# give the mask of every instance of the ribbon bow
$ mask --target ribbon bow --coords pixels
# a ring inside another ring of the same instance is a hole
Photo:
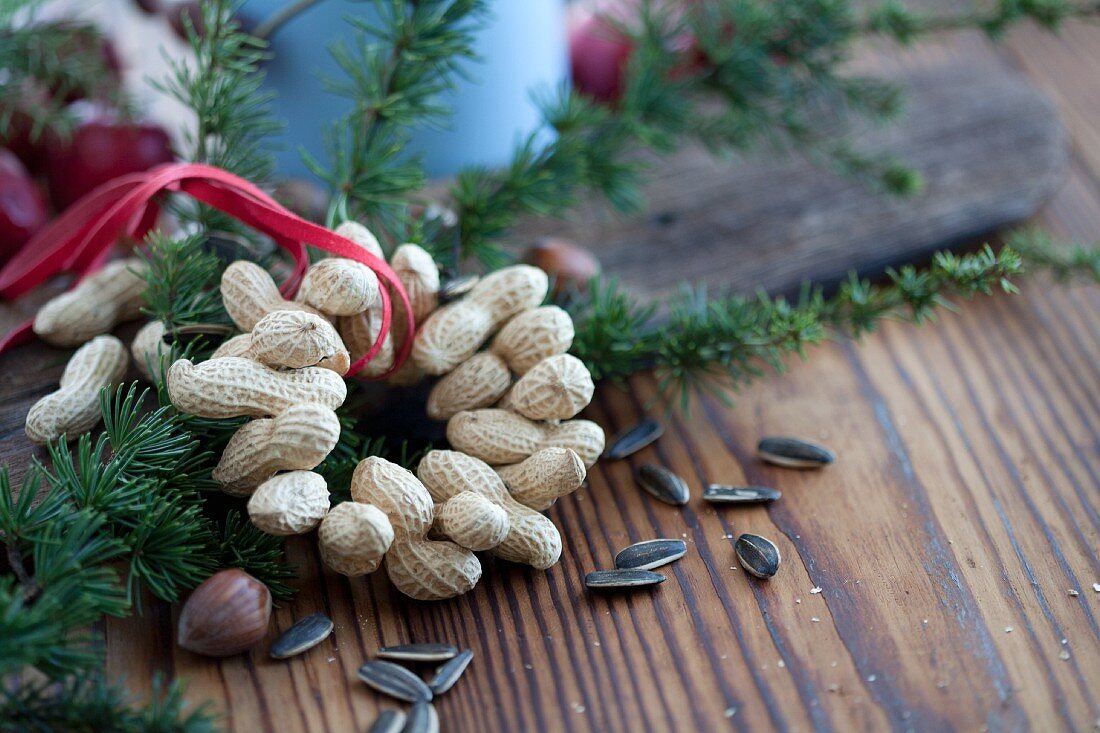
[[[82,279],[104,266],[114,244],[124,235],[141,241],[153,226],[159,210],[154,198],[162,192],[182,193],[229,215],[267,235],[293,256],[294,270],[279,289],[285,298],[294,295],[309,264],[305,244],[363,263],[375,272],[383,286],[379,290],[382,301],[382,320],[378,335],[371,347],[352,364],[348,374],[356,374],[378,353],[394,319],[391,293],[400,300],[408,321],[407,336],[395,355],[394,365],[377,379],[385,378],[400,368],[410,353],[415,326],[408,294],[388,264],[345,237],[295,215],[250,182],[215,166],[192,163],[167,163],[145,172],[120,176],[87,194],[39,232],[0,270],[0,296],[11,299],[17,298],[60,272],[74,272]],[[0,339],[0,353],[34,339],[31,320]]]

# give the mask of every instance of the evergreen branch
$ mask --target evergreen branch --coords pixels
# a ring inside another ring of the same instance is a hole
[[[885,284],[874,284],[853,274],[828,298],[820,287],[806,286],[796,303],[762,294],[753,299],[725,293],[711,300],[703,288],[685,288],[669,303],[667,317],[659,321],[653,306],[641,306],[613,282],[591,282],[589,298],[573,305],[576,334],[572,350],[598,378],[619,381],[649,367],[656,373],[662,398],[673,398],[686,411],[692,392],[701,388],[728,400],[728,393],[760,377],[769,369],[781,372],[790,353],[804,356],[804,347],[838,336],[858,337],[873,330],[881,320],[894,319],[920,323],[933,317],[935,308],[950,307],[949,296],[969,297],[998,291],[1015,292],[1011,279],[1024,271],[1020,256],[1009,247],[996,254],[988,246],[982,252],[960,256],[949,253],[937,253],[928,269],[905,267],[887,271]]]
[[[184,29],[193,54],[193,62],[165,57],[171,69],[168,79],[150,80],[153,86],[179,101],[195,114],[194,126],[186,128],[184,158],[221,167],[261,186],[268,181],[275,167],[268,140],[282,129],[282,124],[272,117],[270,109],[273,94],[263,89],[264,73],[261,66],[269,56],[265,42],[244,32],[234,18],[235,0],[201,0],[201,33],[194,26],[188,13],[182,13]],[[235,227],[232,219],[208,206],[190,205],[176,207],[184,221],[196,223],[202,232]]]
[[[1041,230],[1034,228],[1014,231],[1006,239],[1007,245],[1019,253],[1029,270],[1047,271],[1059,282],[1078,281],[1100,283],[1100,247],[1087,247],[1077,244],[1063,245],[1056,242],[1052,236]]]
[[[850,3],[833,0],[723,0],[685,5],[651,0],[640,4],[638,18],[630,24],[609,22],[632,45],[620,98],[601,115],[597,106],[560,93],[556,101],[543,104],[544,127],[517,147],[512,163],[497,172],[475,167],[461,171],[451,192],[459,218],[459,257],[477,259],[492,269],[508,259],[498,240],[524,215],[560,214],[589,192],[598,193],[620,212],[640,208],[642,170],[635,153],[642,148],[665,154],[694,139],[715,153],[769,149],[777,153],[801,152],[825,167],[892,195],[913,195],[923,188],[921,176],[895,155],[864,151],[854,141],[865,123],[893,120],[902,110],[903,96],[897,84],[871,77],[850,76],[843,70],[857,41],[869,33],[887,34],[903,42],[952,28],[980,28],[995,37],[1011,24],[1031,19],[1052,30],[1065,18],[1095,14],[1100,4],[1058,0],[999,0],[993,10],[976,10],[947,17],[925,16],[890,0],[860,18]],[[441,257],[449,253],[449,243],[441,240],[432,247]]]
[[[484,0],[374,0],[378,22],[373,24],[357,18],[351,20],[357,31],[353,47],[339,41],[329,48],[345,78],[327,80],[328,90],[352,100],[352,110],[334,125],[329,141],[331,171],[306,155],[306,163],[334,189],[327,221],[330,227],[347,218],[367,218],[385,233],[398,232],[405,217],[408,194],[423,187],[426,178],[420,161],[403,153],[413,126],[438,125],[446,118],[447,109],[438,102],[438,95],[452,88],[463,63],[474,57],[472,31],[485,10]]]
[[[541,103],[545,127],[518,146],[511,165],[497,172],[473,167],[459,173],[451,193],[459,216],[461,253],[494,267],[504,255],[495,240],[513,226],[519,216],[557,214],[570,207],[588,192],[597,192],[619,211],[635,211],[644,203],[639,189],[644,169],[636,154],[642,148],[665,154],[694,139],[716,152],[767,147],[780,152],[801,151],[844,174],[896,194],[908,195],[920,190],[920,177],[892,156],[866,153],[853,145],[848,134],[855,118],[892,119],[901,109],[901,94],[896,85],[872,78],[843,76],[840,71],[857,36],[848,5],[830,0],[789,0],[783,3],[762,3],[755,0],[719,0],[676,12],[656,2],[643,3],[637,23],[616,26],[633,48],[624,75],[625,88],[613,107],[597,104],[564,91]],[[678,50],[685,37],[694,39],[691,51]]]
[[[283,558],[281,539],[264,535],[231,513],[220,532],[202,512],[203,493],[214,486],[209,474],[214,460],[201,441],[184,429],[186,422],[168,406],[145,411],[145,395],[134,386],[112,392],[105,389],[100,400],[106,430],[96,441],[84,434],[72,447],[60,440],[47,446],[51,466],[32,465],[17,496],[11,489],[6,468],[0,469],[0,528],[11,574],[0,575],[0,674],[30,665],[56,678],[95,666],[99,661],[87,633],[79,631],[105,615],[130,614],[142,585],[163,601],[177,601],[183,589],[194,587],[216,569],[232,563],[268,583],[275,598],[287,598],[293,591],[283,581],[292,575]],[[39,501],[34,501],[43,477],[47,487]]]
[[[220,292],[220,279],[226,263],[215,254],[202,248],[203,235],[193,235],[172,239],[154,231],[147,239],[147,246],[141,254],[147,266],[144,271],[146,283],[143,312],[151,318],[163,322],[167,330],[193,325],[233,325],[222,303]]]
[[[68,677],[59,684],[47,682],[10,682],[0,686],[0,733],[55,733],[62,730],[68,733],[210,733],[219,729],[204,705],[191,710],[183,695],[183,685],[177,680],[166,685],[160,675],[154,676],[151,700],[140,706],[121,688],[108,685],[101,674],[93,674],[90,678]]]
[[[858,27],[861,33],[886,35],[906,45],[925,35],[947,31],[977,28],[998,39],[1010,26],[1025,21],[1031,21],[1048,30],[1055,30],[1068,19],[1093,15],[1100,11],[1100,2],[1077,2],[1070,0],[997,0],[992,7],[973,7],[956,14],[946,15],[924,13],[912,10],[897,0],[885,0],[862,20]]]
[[[253,34],[256,38],[264,40],[268,39],[280,28],[291,21],[297,16],[317,4],[321,0],[297,0],[289,3],[256,26]]]
[[[213,552],[219,567],[236,567],[242,569],[266,585],[274,600],[288,600],[293,597],[296,590],[285,582],[296,577],[295,572],[285,559],[283,538],[263,532],[241,516],[240,512],[234,510],[227,513],[221,523],[221,531]]]
[[[72,99],[87,98],[103,102],[125,114],[129,112],[129,105],[106,52],[106,41],[98,29],[89,24],[74,22],[39,22],[35,17],[42,0],[4,0],[0,5],[0,67],[4,73],[0,75],[0,129],[8,130],[25,124],[14,117],[21,114],[28,122],[30,140],[37,140],[47,129],[65,138],[70,134],[77,119],[67,105]]]

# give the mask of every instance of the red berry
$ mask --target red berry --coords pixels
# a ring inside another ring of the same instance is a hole
[[[24,243],[47,222],[48,215],[45,201],[29,173],[17,157],[7,150],[0,149],[0,261],[4,261],[21,248]]]
[[[23,88],[0,101],[0,120],[6,120],[6,124],[0,128],[0,147],[5,148],[18,157],[31,173],[39,174],[45,162],[47,140],[52,133],[48,125],[44,126],[35,133],[33,120],[26,110],[45,107],[49,102],[49,94],[44,89],[33,84],[24,84]]]
[[[622,93],[625,68],[633,49],[630,39],[626,37],[603,15],[581,8],[570,13],[569,24],[569,51],[573,86],[581,93],[599,101],[608,102],[617,100]]]
[[[0,133],[0,144],[9,152],[14,155],[29,169],[33,171],[39,170],[44,162],[47,131],[42,129],[37,136],[32,135],[33,125],[31,118],[24,112],[18,109],[11,111],[0,109],[0,116],[8,114],[8,123]]]
[[[564,292],[585,292],[591,279],[599,274],[601,270],[600,262],[592,252],[564,238],[548,237],[540,240],[525,252],[523,261],[541,269],[553,278],[554,284],[553,294],[556,298]]]
[[[51,140],[48,151],[46,172],[50,193],[54,203],[59,209],[65,208],[96,187],[121,175],[147,170],[159,164],[173,160],[168,134],[160,126],[100,119],[93,119],[79,125],[68,142]]]
[[[570,7],[568,18],[570,63],[574,88],[583,94],[601,102],[613,102],[621,98],[625,85],[624,78],[633,47],[631,39],[621,30],[623,26],[630,28],[637,24],[641,13],[640,0],[603,0],[592,5],[576,4]],[[686,30],[680,30],[667,40],[667,53],[675,57],[676,62],[670,67],[669,76],[672,80],[682,79],[705,70],[708,62],[694,35]],[[698,0],[658,0],[658,7],[669,14],[670,22],[679,24]]]

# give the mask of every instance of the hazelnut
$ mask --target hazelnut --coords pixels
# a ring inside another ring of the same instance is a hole
[[[526,251],[523,259],[525,263],[533,265],[550,275],[554,283],[553,293],[556,298],[564,292],[584,292],[587,288],[589,280],[600,273],[601,267],[597,258],[588,250],[566,239],[549,237],[540,240]]]
[[[266,634],[270,618],[272,602],[270,592],[264,584],[244,571],[235,567],[217,572],[198,586],[184,604],[178,620],[178,642],[181,647],[198,654],[215,657],[229,656],[245,651],[260,641]]]

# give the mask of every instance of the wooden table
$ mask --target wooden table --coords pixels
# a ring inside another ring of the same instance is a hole
[[[891,324],[860,344],[840,343],[812,350],[810,361],[744,391],[731,410],[707,399],[694,403],[690,417],[673,417],[660,443],[626,461],[598,463],[584,488],[549,512],[564,533],[564,558],[547,573],[487,562],[479,587],[463,598],[432,604],[412,602],[396,593],[382,575],[354,581],[323,571],[312,538],[297,538],[288,545],[301,574],[297,599],[275,612],[273,633],[319,609],[335,619],[336,634],[319,648],[287,663],[268,660],[265,644],[251,655],[213,662],[180,650],[173,643],[176,610],[153,602],[140,617],[104,624],[109,673],[141,693],[158,671],[188,679],[191,700],[213,699],[231,731],[359,731],[391,704],[356,680],[355,670],[380,644],[446,640],[475,650],[475,661],[459,684],[436,703],[445,731],[869,730],[1090,730],[1100,711],[1100,522],[1100,289],[1058,287],[1035,279],[1019,295],[979,300],[923,329]],[[1100,28],[1072,25],[1058,39],[1024,28],[997,50],[971,33],[923,46],[898,65],[952,57],[1017,67],[1054,97],[1075,140],[1069,178],[1037,220],[1056,234],[1093,242],[1100,226]],[[651,592],[604,597],[584,591],[584,573],[609,566],[617,548],[652,537],[684,537],[688,556],[667,569],[668,581]],[[21,417],[61,371],[58,353],[32,346],[0,362],[2,453],[18,465],[28,457]],[[753,454],[759,436],[798,433],[836,448],[840,460],[823,471],[799,472],[765,466]],[[603,386],[587,414],[612,433],[639,420],[654,389],[652,378],[639,377],[625,391]],[[660,462],[687,477],[696,497],[683,509],[658,504],[635,489],[631,470],[642,462]],[[700,484],[708,481],[761,483],[783,489],[783,499],[766,508],[715,508],[698,500]],[[771,581],[757,582],[737,567],[730,539],[745,531],[776,540],[785,561]]]

